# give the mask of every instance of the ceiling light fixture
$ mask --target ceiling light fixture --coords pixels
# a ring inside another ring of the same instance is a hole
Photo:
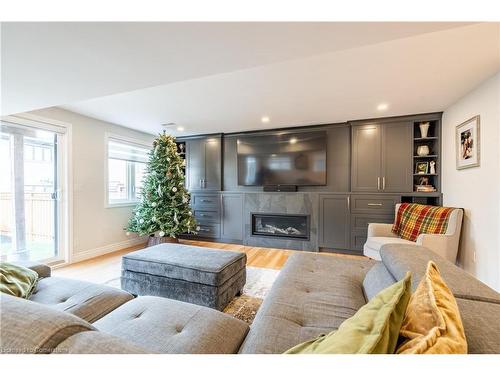
[[[268,123],[270,122],[270,118],[268,116],[265,116],[261,117],[261,122],[264,123]]]
[[[290,144],[296,144],[297,142],[297,138],[292,138],[289,140]]]
[[[182,126],[178,126],[176,129],[181,132],[185,130],[186,129]]]
[[[378,105],[377,108],[378,111],[384,111],[388,109],[388,104],[386,103],[382,103]]]

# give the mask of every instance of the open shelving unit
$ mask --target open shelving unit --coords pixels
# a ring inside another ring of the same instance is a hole
[[[437,205],[441,204],[441,119],[436,117],[434,118],[426,118],[418,119],[413,122],[413,177],[414,193],[407,200],[415,203],[432,204]],[[434,187],[436,191],[428,192],[422,192],[417,190],[417,186],[426,183]],[[427,169],[425,173],[417,173],[417,163],[427,163]],[[429,122],[429,127],[426,138],[422,136],[420,125]],[[419,154],[419,147],[426,146],[430,149],[428,154]],[[430,165],[433,161],[435,168],[435,173],[430,173]]]

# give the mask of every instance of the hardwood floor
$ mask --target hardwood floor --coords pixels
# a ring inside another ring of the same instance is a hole
[[[72,278],[99,283],[104,283],[120,276],[121,262],[122,256],[130,252],[143,248],[145,246],[140,246],[132,247],[77,263],[73,264],[53,270],[53,275],[58,276]],[[247,254],[247,266],[276,269],[281,269],[290,255],[296,251],[291,250],[268,248],[253,247],[235,244],[230,244],[213,242],[181,240],[181,243],[192,245],[225,250],[243,252]],[[352,257],[351,255],[345,255],[326,253],[321,253],[325,256],[339,256]]]

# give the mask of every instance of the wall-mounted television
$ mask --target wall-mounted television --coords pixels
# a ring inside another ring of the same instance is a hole
[[[251,186],[290,185],[303,186],[326,185],[326,165],[327,135],[325,131],[310,131],[304,132],[273,134],[263,134],[241,135],[237,140],[238,176],[238,185]]]

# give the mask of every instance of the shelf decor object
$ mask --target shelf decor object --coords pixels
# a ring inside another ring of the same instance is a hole
[[[417,155],[420,156],[425,156],[429,155],[430,151],[429,146],[427,145],[419,145],[417,149]]]
[[[480,116],[478,115],[466,121],[456,127],[456,166],[457,170],[480,166]]]
[[[417,162],[416,165],[415,170],[415,174],[428,174],[429,172],[429,162]]]
[[[421,136],[421,138],[427,138],[428,134],[429,126],[430,128],[430,123],[428,122],[423,122],[419,125]]]

